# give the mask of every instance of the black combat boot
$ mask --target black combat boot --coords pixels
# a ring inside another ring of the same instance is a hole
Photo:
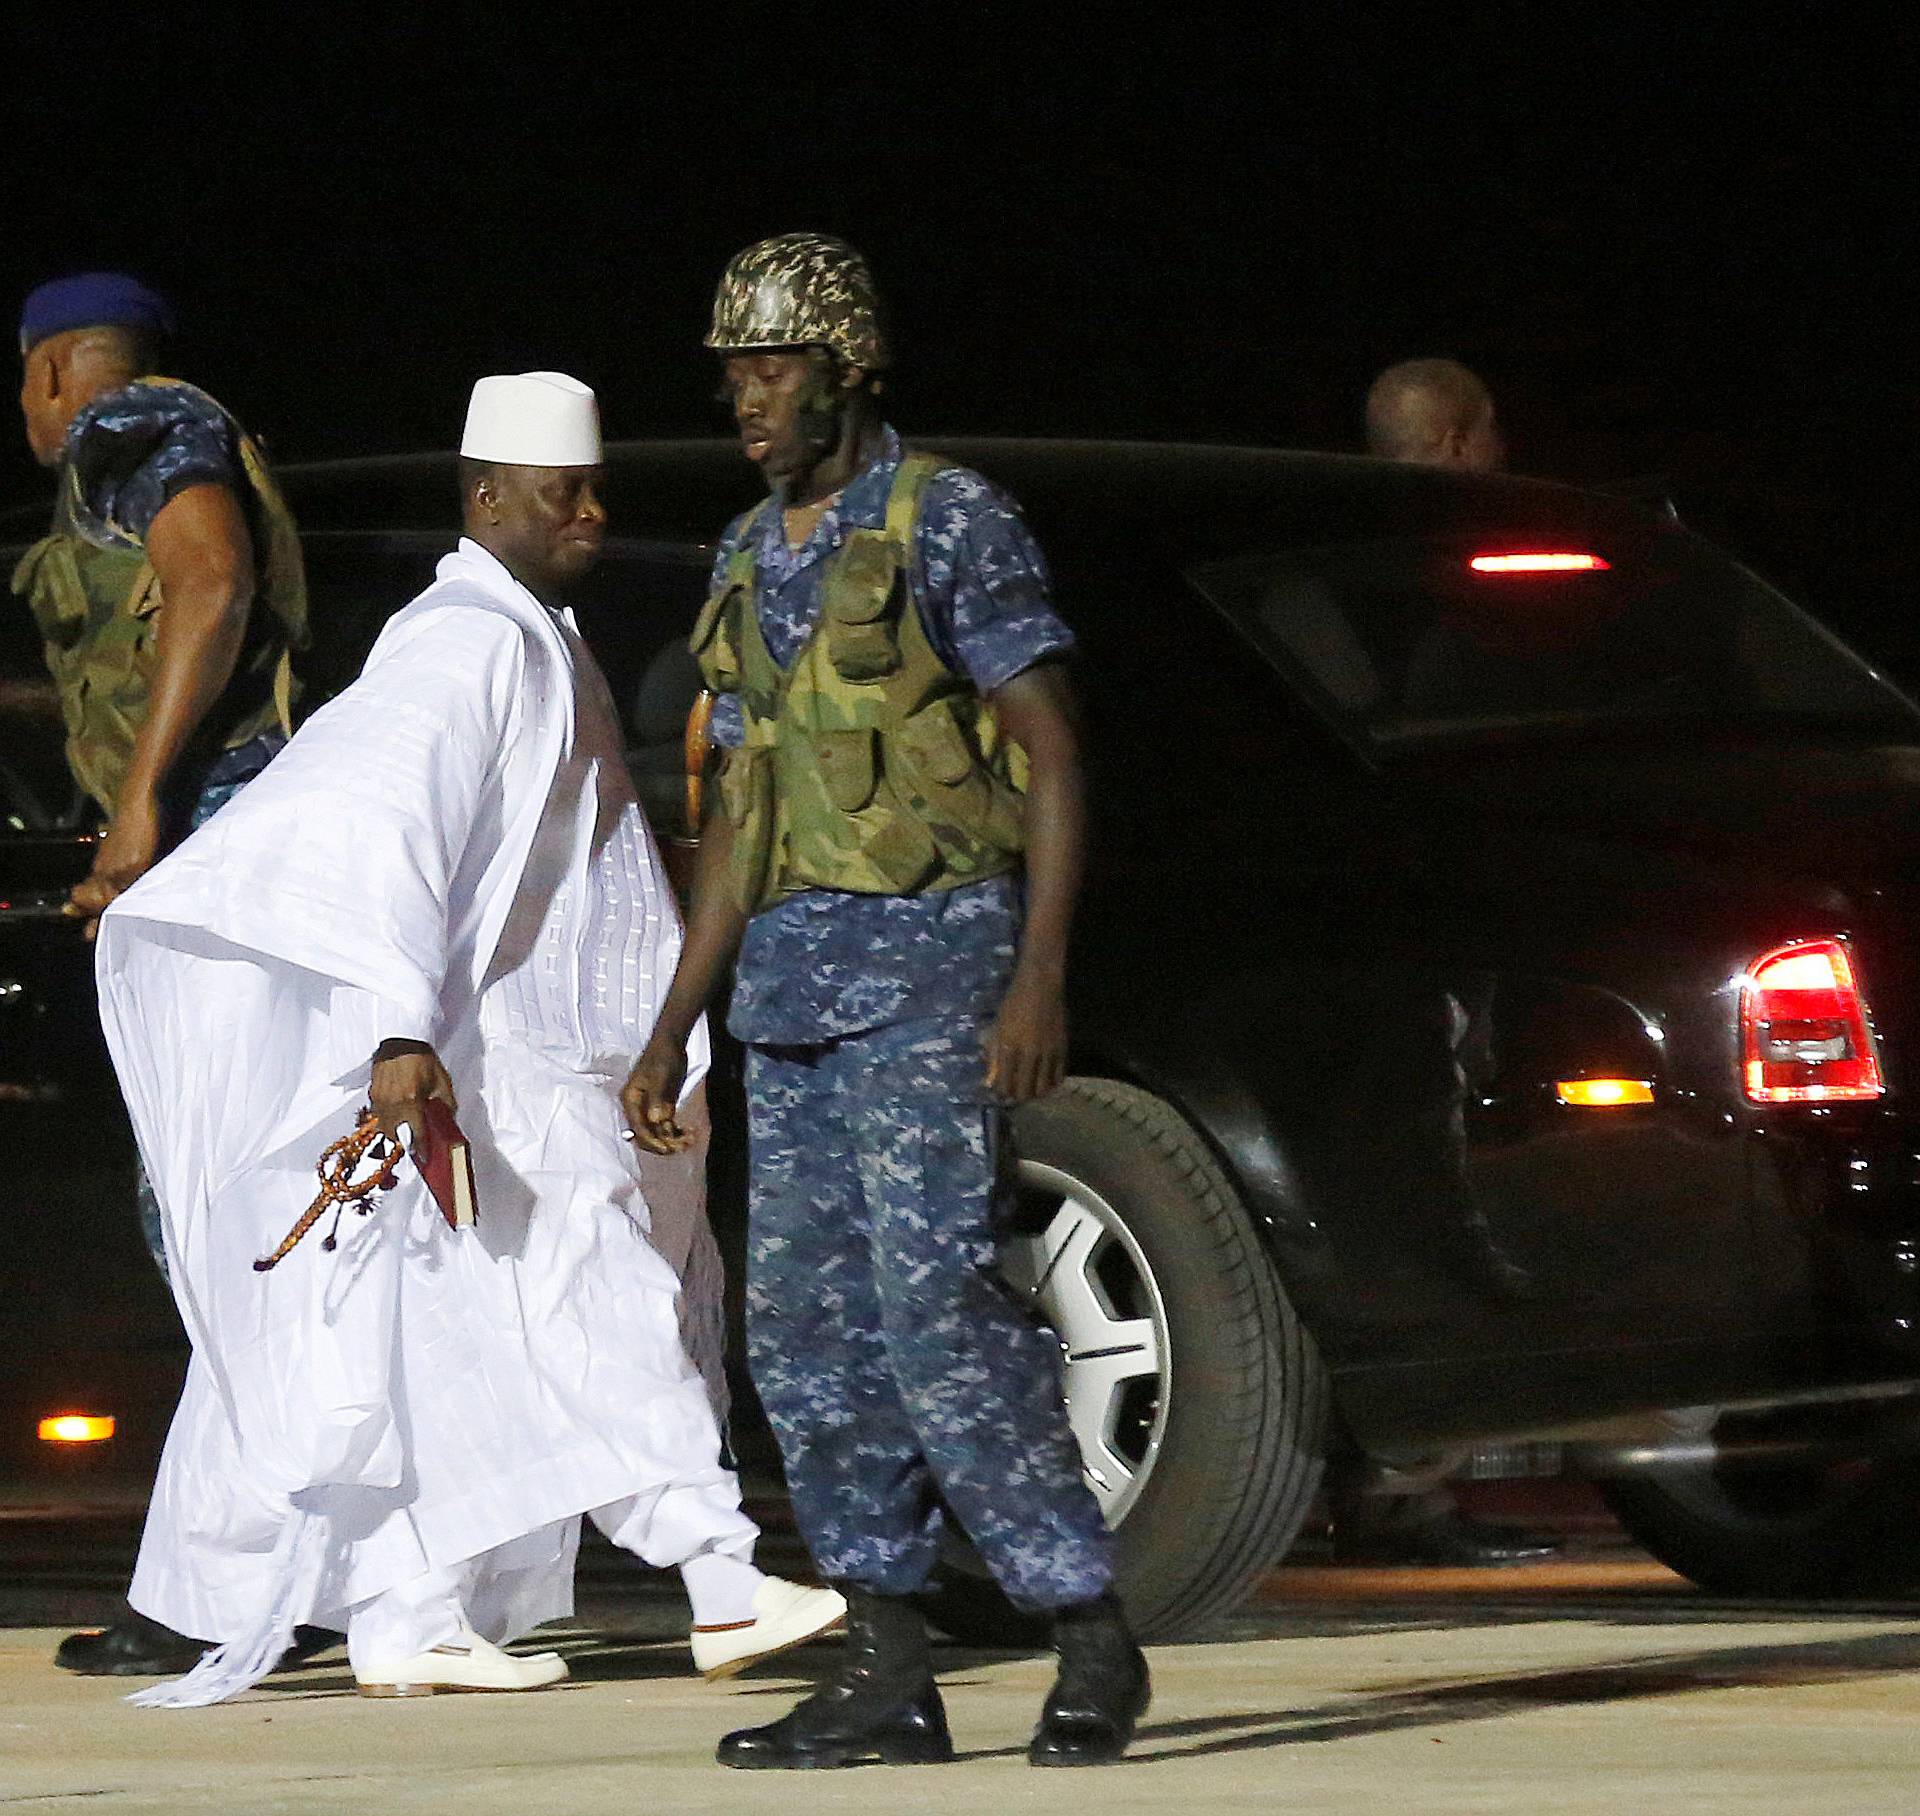
[[[1057,1610],[1055,1618],[1055,1644],[1061,1667],[1029,1749],[1029,1763],[1036,1766],[1100,1765],[1118,1761],[1132,1738],[1136,1724],[1149,1708],[1151,1693],[1147,1662],[1129,1630],[1117,1596],[1111,1593]]]
[[[56,1649],[55,1662],[59,1668],[89,1676],[175,1676],[191,1669],[211,1643],[182,1635],[133,1611],[106,1629],[69,1634]],[[293,1641],[275,1669],[295,1669],[317,1653],[341,1643],[343,1635],[331,1630],[303,1625],[295,1628]]]
[[[917,1605],[905,1598],[881,1596],[853,1585],[841,1585],[848,1601],[846,1640],[840,1670],[785,1716],[765,1726],[731,1732],[719,1744],[716,1756],[721,1765],[750,1769],[838,1768],[875,1757],[887,1764],[946,1763],[953,1758],[952,1741],[933,1673],[925,1624]]]
[[[67,1636],[56,1649],[55,1663],[61,1669],[88,1676],[173,1676],[193,1668],[210,1642],[183,1635],[131,1610],[125,1617],[103,1630],[81,1632]]]

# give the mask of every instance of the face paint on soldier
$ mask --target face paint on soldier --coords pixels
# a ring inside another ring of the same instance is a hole
[[[764,471],[770,487],[783,486],[796,491],[792,483],[810,474],[842,444],[850,402],[866,386],[867,376],[860,368],[836,362],[824,348],[741,353],[725,360],[722,395],[734,414],[744,454]]]
[[[564,593],[591,569],[599,557],[608,518],[597,494],[603,471],[597,467],[547,467],[500,464],[487,466],[467,488],[466,532],[495,555],[522,584],[544,601]]]

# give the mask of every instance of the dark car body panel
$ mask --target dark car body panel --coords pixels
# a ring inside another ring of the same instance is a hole
[[[1588,738],[1479,741],[1383,755],[1355,744],[1189,583],[1195,571],[1264,551],[1469,535],[1513,547],[1543,538],[1685,535],[1628,503],[1525,480],[1462,478],[1336,457],[1199,447],[932,440],[927,445],[978,467],[1018,496],[1055,568],[1062,607],[1079,634],[1094,819],[1089,878],[1071,978],[1075,1070],[1130,1079],[1174,1104],[1211,1143],[1260,1224],[1285,1284],[1333,1371],[1342,1417],[1366,1443],[1387,1450],[1544,1429],[1629,1410],[1836,1389],[1913,1372],[1920,1181],[1906,1056],[1920,1002],[1914,947],[1920,718],[1906,744],[1815,725],[1796,732],[1638,726]],[[607,488],[616,537],[582,618],[622,700],[670,702],[640,743],[659,812],[674,800],[677,656],[718,530],[758,494],[732,443],[632,443],[609,450]],[[451,459],[348,462],[286,473],[316,579],[321,691],[337,687],[452,533]],[[1739,1096],[1736,1044],[1738,976],[1755,955],[1791,938],[1835,935],[1852,940],[1883,1043],[1890,1094],[1878,1105],[1761,1112]],[[1653,1104],[1593,1113],[1557,1101],[1554,1081],[1589,1074],[1651,1080]],[[68,1016],[82,1013],[70,979],[44,985]],[[736,1150],[719,1214],[738,1223]]]

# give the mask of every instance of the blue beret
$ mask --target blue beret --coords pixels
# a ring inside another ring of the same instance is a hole
[[[19,339],[22,356],[50,336],[78,328],[114,326],[165,336],[174,333],[175,321],[171,307],[163,297],[133,277],[122,273],[100,272],[72,276],[43,283],[27,297],[22,310]]]

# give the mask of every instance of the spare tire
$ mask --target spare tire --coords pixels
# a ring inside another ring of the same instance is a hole
[[[1328,1403],[1326,1371],[1281,1286],[1248,1212],[1204,1140],[1168,1103],[1125,1083],[1077,1076],[1015,1114],[1020,1201],[1014,1236],[1004,1247],[1007,1278],[1061,1336],[1069,1412],[1092,1486],[1118,1536],[1119,1589],[1139,1633],[1164,1639],[1233,1608],[1293,1541],[1317,1489],[1323,1465]],[[1044,1636],[1046,1623],[1013,1610],[952,1526],[954,1537],[926,1605],[934,1622],[956,1638],[979,1644],[1031,1644]]]

